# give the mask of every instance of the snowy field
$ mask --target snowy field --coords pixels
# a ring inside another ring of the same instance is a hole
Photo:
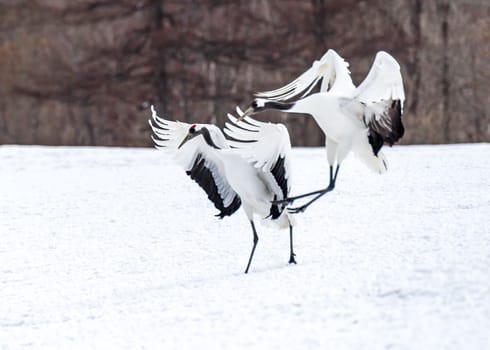
[[[249,275],[243,274],[252,244],[252,234],[243,210],[221,221],[212,216],[217,212],[201,190],[164,153],[151,149],[72,148],[0,146],[0,349],[417,349],[490,349],[490,144],[447,146],[401,146],[385,150],[391,165],[386,175],[372,174],[351,155],[340,170],[336,189],[297,217],[295,243],[298,265],[289,266],[289,233],[258,226],[259,242]],[[328,171],[324,149],[294,149],[293,195],[326,186]]]

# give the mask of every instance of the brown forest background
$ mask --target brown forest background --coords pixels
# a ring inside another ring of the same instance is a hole
[[[225,116],[238,104],[245,108],[253,92],[282,86],[307,68],[329,48],[333,48],[350,63],[354,83],[359,84],[367,73],[377,50],[387,50],[401,63],[407,97],[404,118],[407,131],[402,143],[440,143],[490,141],[490,2],[482,0],[396,0],[392,1],[312,0],[245,0],[241,1],[211,0],[0,0],[0,143],[30,144],[111,145],[150,146],[148,123],[149,105],[155,103],[160,115],[173,119],[224,124]],[[286,121],[295,145],[321,145],[324,139],[312,119],[299,116],[286,118],[277,111],[260,117]]]

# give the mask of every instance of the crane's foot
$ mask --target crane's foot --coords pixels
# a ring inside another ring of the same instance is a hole
[[[295,259],[295,254],[293,254],[295,253],[291,254],[289,261],[289,264],[293,264],[291,263],[297,264],[296,260]]]

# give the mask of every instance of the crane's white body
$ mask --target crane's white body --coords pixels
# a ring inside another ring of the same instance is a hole
[[[331,165],[340,164],[352,150],[364,164],[374,171],[380,173],[387,171],[387,162],[383,153],[380,151],[376,157],[372,152],[367,137],[368,129],[363,123],[361,119],[348,108],[349,100],[345,97],[340,96],[329,92],[320,92],[306,97],[296,102],[293,108],[283,111],[287,113],[295,113],[310,114],[324,133],[326,137],[325,142],[328,163]],[[349,107],[353,108],[351,103]]]
[[[266,179],[262,170],[256,168],[241,156],[237,149],[227,149],[217,150],[208,146],[209,148],[206,152],[206,156],[213,160],[220,168],[224,176],[232,189],[238,194],[242,201],[243,208],[249,220],[253,220],[255,215],[262,219],[266,218],[269,214],[271,203],[274,199],[274,192],[269,190],[270,184],[270,179]],[[273,220],[280,228],[288,228],[288,220],[279,220]],[[288,215],[286,211],[281,214],[281,218]]]
[[[344,115],[344,111],[341,105],[342,97],[326,92],[322,92],[308,96],[300,100],[289,110],[284,111],[290,113],[304,113],[312,115],[315,120],[324,133],[333,141],[338,143],[365,128],[361,121],[357,118],[353,118],[348,115]]]

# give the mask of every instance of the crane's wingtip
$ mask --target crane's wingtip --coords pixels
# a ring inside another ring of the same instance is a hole
[[[243,112],[239,106],[237,105],[235,109],[237,113],[240,117],[243,116],[244,113]]]
[[[239,121],[238,120],[233,114],[229,113],[227,113],[227,116],[230,121],[234,124],[235,124]]]

